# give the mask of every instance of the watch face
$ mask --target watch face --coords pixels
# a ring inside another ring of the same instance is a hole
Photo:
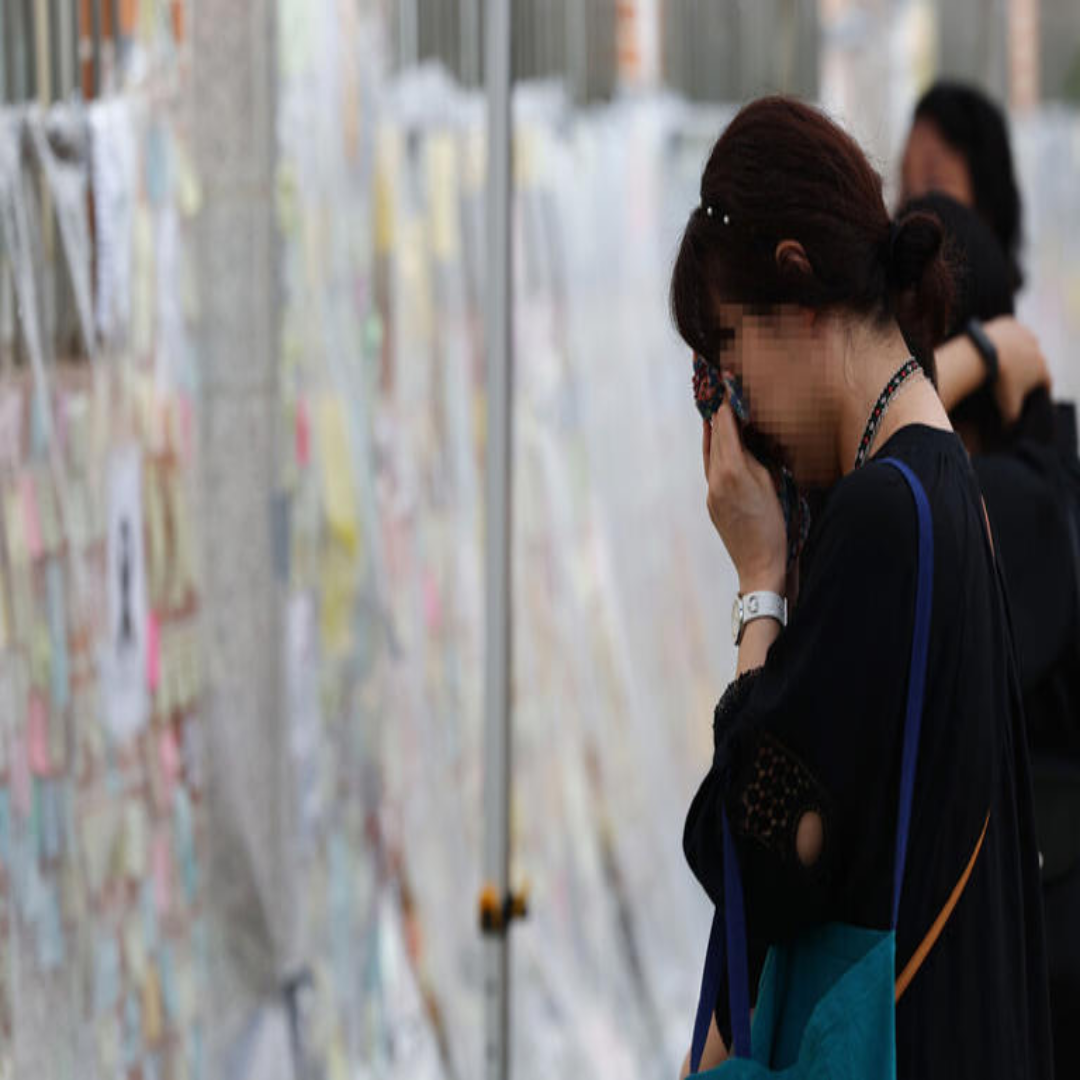
[[[733,640],[738,643],[739,634],[742,622],[742,597],[736,596],[732,608],[731,624]]]

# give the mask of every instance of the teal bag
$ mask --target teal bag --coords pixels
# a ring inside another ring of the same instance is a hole
[[[790,943],[771,947],[763,967],[751,1039],[745,920],[741,877],[727,819],[723,816],[724,911],[714,913],[691,1051],[691,1074],[723,1080],[755,1080],[778,1076],[800,1080],[894,1080],[896,1073],[895,999],[900,991],[895,968],[895,931],[904,871],[925,686],[933,580],[933,535],[929,503],[920,482],[906,465],[892,458],[883,460],[900,471],[912,491],[918,516],[918,563],[914,629],[905,718],[895,855],[891,929],[884,931],[831,922],[804,933]],[[721,965],[726,951],[734,1055],[713,1071],[697,1073],[720,984]],[[979,846],[943,913],[946,919],[959,896],[977,855]],[[925,955],[944,922],[940,918],[920,953]],[[909,981],[922,957],[918,954],[901,978]]]

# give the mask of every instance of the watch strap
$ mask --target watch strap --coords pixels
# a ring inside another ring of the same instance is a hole
[[[964,328],[966,334],[972,342],[979,353],[986,368],[987,374],[986,382],[991,385],[997,380],[999,371],[999,359],[997,349],[987,333],[981,321],[975,318],[970,318]]]
[[[736,644],[740,644],[746,627],[749,623],[762,618],[773,618],[784,628],[787,623],[787,603],[786,598],[772,591],[757,591],[740,596],[740,624]]]

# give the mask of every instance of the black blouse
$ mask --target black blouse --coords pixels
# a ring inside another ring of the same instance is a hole
[[[802,559],[799,603],[761,667],[730,685],[714,712],[714,762],[689,808],[683,844],[690,866],[714,902],[723,903],[720,803],[726,806],[743,872],[753,985],[768,946],[816,923],[835,920],[883,929],[889,925],[903,717],[913,627],[918,525],[911,493],[898,471],[873,460],[835,484],[817,518]],[[1010,1080],[1052,1076],[1041,900],[1023,719],[1010,624],[984,526],[978,486],[965,450],[955,434],[912,424],[895,433],[874,456],[899,458],[915,472],[926,490],[934,521],[935,567],[930,654],[907,863],[897,931],[897,966],[904,966],[948,898],[972,854],[988,809],[991,814],[986,840],[958,907],[896,1010],[900,1078]],[[795,830],[807,810],[818,810],[824,823],[824,848],[815,866],[805,869],[795,855]],[[722,1032],[729,1033],[725,986],[716,1010]]]

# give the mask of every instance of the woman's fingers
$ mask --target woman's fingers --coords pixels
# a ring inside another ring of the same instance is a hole
[[[727,462],[729,468],[734,468],[743,457],[742,439],[739,434],[739,429],[735,421],[735,416],[731,409],[731,404],[726,398],[713,417],[713,460]]]

